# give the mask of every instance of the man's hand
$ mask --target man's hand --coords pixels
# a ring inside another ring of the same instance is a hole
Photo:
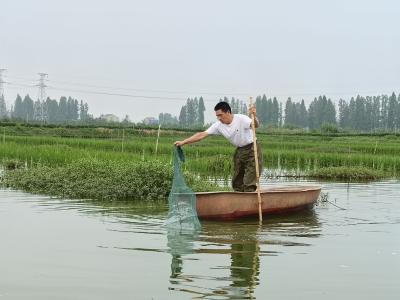
[[[248,110],[251,117],[252,114],[256,115],[256,107],[253,105],[251,105]]]
[[[249,108],[249,115],[251,119],[253,114],[254,116],[254,124],[255,128],[258,128],[259,126],[259,121],[256,115],[256,109],[255,105],[252,104]]]
[[[173,144],[178,147],[179,146],[180,147],[184,145],[185,144],[184,141],[177,141]]]

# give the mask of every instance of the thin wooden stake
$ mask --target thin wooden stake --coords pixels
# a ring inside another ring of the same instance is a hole
[[[159,124],[157,138],[155,152],[155,154],[157,154],[159,141],[160,133],[161,124]]]
[[[260,190],[259,171],[258,151],[257,146],[257,140],[255,126],[255,117],[254,113],[251,113],[253,138],[253,145],[255,161],[256,171],[257,191],[258,206],[259,214],[259,221],[262,222],[262,206]],[[252,97],[250,97],[249,100],[250,104],[250,108],[253,106]]]
[[[121,148],[122,152],[124,152],[124,140],[125,138],[124,129],[122,129],[122,150]]]

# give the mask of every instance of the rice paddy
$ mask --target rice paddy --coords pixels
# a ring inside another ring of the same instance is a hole
[[[163,168],[172,166],[172,153],[174,141],[190,136],[193,132],[162,130],[156,150],[157,131],[149,129],[93,128],[46,128],[9,126],[2,128],[0,142],[0,163],[7,169],[17,168],[26,171],[36,169],[41,170],[38,174],[44,173],[43,168],[56,169],[60,172],[73,172],[80,169],[79,164],[89,161],[107,164],[111,175],[113,168],[117,169],[123,165],[132,167],[136,164],[148,164],[156,163]],[[278,169],[280,176],[310,176],[320,178],[348,180],[372,180],[384,177],[400,177],[400,137],[392,135],[316,135],[301,133],[272,133],[258,132],[258,138],[263,148],[264,168],[266,176],[273,176]],[[199,143],[183,147],[188,161],[183,166],[187,173],[197,176],[199,182],[209,179],[229,179],[231,172],[234,148],[223,137],[209,137]],[[144,165],[138,169],[134,176],[143,176]],[[112,184],[114,175],[109,178]],[[167,175],[163,179],[171,180]],[[9,181],[10,186],[16,183]]]

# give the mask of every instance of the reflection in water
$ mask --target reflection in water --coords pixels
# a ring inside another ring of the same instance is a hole
[[[171,269],[171,283],[178,283],[173,280],[182,276],[182,271],[183,263],[182,256],[186,254],[190,254],[194,253],[194,242],[198,236],[198,230],[188,231],[184,231],[174,228],[168,228],[167,236],[168,240],[167,245],[172,256]]]
[[[263,270],[267,273],[266,265],[263,266],[261,258],[265,256],[275,256],[281,253],[282,246],[298,246],[302,247],[310,245],[310,239],[320,236],[320,223],[312,210],[290,215],[266,216],[261,227],[256,219],[244,219],[232,222],[225,222],[203,221],[201,231],[194,231],[168,228],[162,227],[165,219],[166,207],[144,205],[127,203],[110,203],[73,201],[51,199],[43,199],[43,201],[35,201],[36,205],[49,211],[72,210],[88,215],[107,217],[107,223],[112,225],[107,230],[111,232],[117,232],[132,235],[162,235],[160,228],[166,229],[167,239],[167,250],[171,255],[169,282],[171,291],[175,291],[187,293],[198,299],[255,299],[255,292],[260,283],[267,284],[263,278]],[[133,251],[144,251],[165,252],[164,246],[156,247],[136,246],[113,244],[112,248]],[[128,225],[121,227],[120,224]]]
[[[231,282],[229,286],[224,288],[230,299],[253,299],[253,293],[256,286],[259,282],[260,258],[259,259],[260,247],[258,237],[257,235],[262,231],[262,225],[251,223],[241,223],[240,226],[231,226],[234,230],[228,233],[224,240],[224,242],[229,244],[231,249],[230,258],[230,276]]]
[[[255,287],[258,283],[258,279],[260,263],[259,255],[260,247],[256,235],[251,232],[254,237],[244,241],[245,242],[236,242],[231,244],[232,253],[231,254],[231,272],[232,282],[231,286],[238,288],[234,290],[235,296],[243,297],[248,296],[251,298]],[[236,238],[240,241],[245,237],[237,236]],[[254,229],[257,228],[253,226]]]
[[[177,290],[195,294],[195,298],[212,299],[255,299],[254,292],[259,283],[260,271],[260,256],[267,255],[277,255],[278,253],[270,248],[278,244],[286,246],[308,246],[308,243],[293,241],[297,239],[312,238],[319,236],[320,229],[318,219],[312,210],[293,215],[266,218],[264,224],[260,225],[257,220],[250,219],[232,222],[212,222],[208,221],[202,222],[202,232],[182,232],[168,230],[168,249],[172,256],[171,265],[171,272],[169,281],[171,285],[170,290]],[[226,266],[214,265],[209,269],[229,269],[229,275],[225,277],[216,277],[200,275],[185,274],[184,267],[184,262],[189,261],[189,257],[198,254],[223,255],[230,254],[230,264]],[[204,279],[208,279],[207,282],[223,282],[223,286],[200,286]],[[277,235],[287,236],[289,240],[280,240],[273,237]]]
[[[376,299],[378,295],[385,299],[398,299],[399,289],[398,281],[400,244],[400,204],[399,197],[400,181],[366,184],[326,183],[323,189],[329,196],[329,200],[346,211],[328,203],[321,202],[311,211],[293,215],[265,216],[263,225],[259,228],[257,220],[248,219],[232,222],[202,222],[202,230],[196,233],[169,232],[163,227],[168,209],[165,204],[156,203],[149,207],[149,203],[94,202],[53,199],[0,188],[0,299],[53,299],[65,296],[71,299],[131,299],[305,299],[348,299],[350,295],[357,295],[359,299]]]

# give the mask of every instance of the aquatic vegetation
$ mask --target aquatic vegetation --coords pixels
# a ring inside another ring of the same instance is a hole
[[[91,159],[82,159],[72,163],[62,166],[51,167],[43,165],[27,169],[18,169],[6,172],[3,176],[3,181],[5,185],[33,193],[39,193],[62,197],[85,199],[112,200],[166,200],[171,187],[172,175],[172,166],[158,161],[135,162],[125,163]],[[195,191],[200,191],[213,190],[217,189],[217,185],[209,182],[200,180],[192,175],[186,173],[186,180]]]
[[[3,166],[5,170],[11,170],[20,169],[20,168],[24,167],[24,163],[21,161],[17,159],[4,159],[0,165],[2,165]]]
[[[370,169],[363,167],[324,167],[310,172],[307,176],[322,179],[338,180],[355,181],[362,181],[375,180],[383,178],[387,175],[383,171]]]

